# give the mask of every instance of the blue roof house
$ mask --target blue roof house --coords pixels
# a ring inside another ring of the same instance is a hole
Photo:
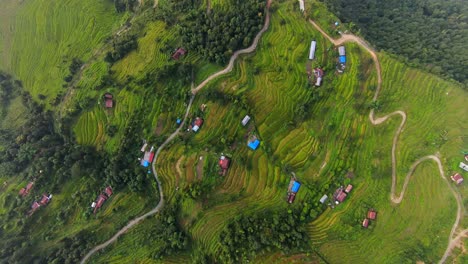
[[[301,185],[299,182],[295,181],[293,184],[293,185],[291,189],[291,190],[293,193],[297,193]]]
[[[252,150],[256,150],[259,146],[260,145],[260,141],[257,139],[248,143],[248,147],[252,149]]]
[[[346,63],[346,56],[339,56],[339,62],[342,63]]]

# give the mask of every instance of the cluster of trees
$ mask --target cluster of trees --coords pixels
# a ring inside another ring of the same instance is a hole
[[[190,50],[195,50],[210,60],[217,63],[225,63],[235,50],[249,46],[257,33],[262,28],[264,17],[265,0],[232,0],[229,6],[233,8],[226,10],[214,10],[210,14],[201,9],[194,10],[190,13],[182,24],[181,33],[184,45]]]
[[[294,251],[303,251],[307,249],[309,239],[306,232],[305,222],[300,217],[301,211],[297,209],[288,209],[290,210],[280,212],[272,211],[268,211],[252,215],[244,215],[236,217],[231,223],[227,225],[220,235],[221,253],[217,258],[223,263],[245,263],[254,258],[257,253],[261,250],[271,251],[280,250],[286,253],[290,253]]]
[[[71,63],[69,67],[69,72],[71,73],[64,78],[64,79],[66,82],[70,82],[73,78],[73,77],[80,69],[83,64],[83,63],[80,59],[76,58],[73,58]]]
[[[129,34],[125,34],[113,40],[112,44],[112,48],[113,47],[111,51],[107,52],[105,59],[105,61],[109,62],[110,63],[114,63],[117,61],[121,59],[130,52],[134,50],[138,47],[137,36],[138,35]]]
[[[385,0],[322,0],[345,22],[357,26],[368,40],[379,48],[394,53],[401,55],[416,65],[423,65],[431,72],[452,78],[468,85],[468,54],[466,50],[468,39],[468,15],[468,5],[461,0],[450,0],[446,1],[436,0],[417,0],[413,1]]]
[[[4,72],[0,71],[0,102],[3,107],[8,105],[11,99],[12,99],[18,95],[21,88],[22,88],[22,84],[20,81],[16,80],[13,79],[12,76]]]
[[[139,1],[137,0],[113,0],[115,8],[118,13],[123,13],[121,12],[129,11],[134,12],[138,6],[139,5]]]

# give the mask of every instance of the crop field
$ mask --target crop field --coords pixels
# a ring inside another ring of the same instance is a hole
[[[68,66],[72,59],[76,57],[84,61],[92,55],[93,49],[99,47],[107,35],[119,25],[119,16],[108,10],[113,10],[112,2],[106,1],[101,2],[68,0],[64,1],[25,1],[17,5],[16,1],[2,0],[1,5],[9,7],[10,14],[2,19],[2,25],[10,29],[1,32],[11,32],[2,36],[2,59],[0,63],[0,67],[15,74],[17,78],[22,80],[24,85],[36,99],[39,94],[47,95],[51,101],[62,89],[63,79],[68,73]]]

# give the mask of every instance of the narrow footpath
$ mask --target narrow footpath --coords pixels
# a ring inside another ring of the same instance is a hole
[[[407,116],[404,111],[398,110],[382,117],[375,118],[374,108],[369,113],[370,122],[374,125],[378,125],[383,123],[388,119],[396,115],[401,116],[402,120],[393,138],[391,154],[392,160],[392,182],[390,194],[390,198],[393,203],[398,204],[402,202],[408,184],[411,177],[418,165],[425,161],[432,160],[438,165],[440,176],[447,184],[455,198],[458,206],[456,218],[448,239],[448,245],[446,250],[439,263],[444,263],[454,247],[458,244],[458,240],[462,238],[468,231],[468,229],[461,231],[457,237],[454,236],[459,224],[461,217],[463,216],[464,210],[462,199],[460,195],[453,187],[447,179],[445,175],[441,161],[438,155],[429,155],[421,158],[414,162],[405,178],[402,190],[399,196],[396,196],[395,192],[397,175],[396,174],[396,150],[399,137],[406,122]],[[375,65],[377,73],[377,88],[372,101],[377,101],[382,85],[382,75],[380,63],[376,52],[372,49],[368,43],[359,37],[351,34],[341,34],[340,39],[334,39],[327,34],[317,23],[310,19],[309,22],[325,37],[336,46],[342,45],[347,42],[355,42],[367,51],[371,56]]]
[[[156,151],[152,167],[153,174],[157,183],[160,196],[158,205],[147,213],[132,220],[107,241],[101,244],[96,246],[87,253],[80,262],[82,264],[86,263],[92,255],[108,246],[117,240],[122,235],[128,231],[129,229],[138,224],[144,219],[157,213],[164,207],[164,196],[161,182],[159,178],[155,167],[159,156],[164,147],[172,141],[179,133],[185,123],[195,98],[196,94],[212,80],[220,76],[232,71],[235,60],[237,59],[239,55],[253,52],[256,50],[259,41],[264,32],[268,30],[270,23],[270,14],[269,9],[272,0],[268,0],[266,10],[266,16],[263,28],[258,32],[251,46],[247,48],[235,52],[230,59],[229,63],[224,70],[214,73],[194,89],[192,89],[192,94],[183,119],[180,125],[164,142]]]

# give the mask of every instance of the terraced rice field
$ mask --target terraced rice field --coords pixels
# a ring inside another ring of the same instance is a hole
[[[0,67],[14,74],[35,97],[39,94],[47,95],[50,101],[61,91],[64,77],[68,74],[68,66],[75,57],[85,60],[91,56],[94,48],[99,48],[107,35],[120,24],[119,17],[115,12],[111,2],[79,1],[74,0],[58,1],[25,1],[18,4],[17,1],[3,0],[2,6],[10,7],[11,16],[6,16],[2,24],[9,28],[9,34],[2,38],[4,59],[0,60]]]

